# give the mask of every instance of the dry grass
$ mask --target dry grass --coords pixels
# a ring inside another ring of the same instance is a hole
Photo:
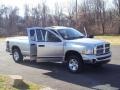
[[[95,38],[109,42],[113,45],[120,45],[120,36],[96,36]]]
[[[0,42],[5,41],[5,38],[0,38]]]
[[[45,87],[39,85],[26,81],[25,82],[26,87],[25,85],[25,87],[14,87],[9,84],[10,80],[9,82],[10,78],[9,80],[8,76],[2,75],[0,75],[0,90],[43,90]]]

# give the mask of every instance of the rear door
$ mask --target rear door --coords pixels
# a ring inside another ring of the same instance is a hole
[[[45,48],[45,39],[44,34],[45,36],[46,32],[44,29],[36,29],[37,39],[37,58],[40,59],[45,58],[46,57]],[[43,32],[44,32],[44,33],[43,34]]]
[[[37,52],[37,43],[36,30],[35,28],[28,28],[27,30],[29,41],[30,48],[29,46],[30,50],[29,48],[30,54],[30,60],[36,60]]]

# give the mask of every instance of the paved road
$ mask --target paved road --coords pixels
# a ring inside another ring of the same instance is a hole
[[[109,64],[106,65],[102,68],[97,69],[89,66],[86,67],[84,72],[80,74],[72,74],[67,71],[65,65],[61,64],[49,63],[44,63],[32,64],[31,62],[27,61],[24,62],[24,64],[18,64],[14,62],[12,58],[9,54],[5,52],[5,44],[1,42],[0,45],[0,73],[3,74],[17,74],[21,75],[27,80],[29,80],[39,84],[41,84],[52,87],[53,88],[59,90],[87,90],[91,89],[104,90],[116,90],[120,89],[120,46],[112,46],[112,51],[113,55],[112,60]]]

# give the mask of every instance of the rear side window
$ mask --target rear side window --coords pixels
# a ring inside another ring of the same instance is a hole
[[[43,42],[44,40],[42,36],[42,33],[40,29],[37,29],[36,32],[37,34],[37,38],[38,42]]]
[[[41,30],[43,37],[43,38],[45,42],[46,30]]]
[[[31,30],[30,31],[30,37],[31,41],[36,41],[35,32],[35,30],[33,29]]]

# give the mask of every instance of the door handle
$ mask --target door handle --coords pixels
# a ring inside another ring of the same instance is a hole
[[[34,46],[36,44],[31,44],[31,46]]]
[[[45,45],[37,45],[40,47],[45,47]]]

